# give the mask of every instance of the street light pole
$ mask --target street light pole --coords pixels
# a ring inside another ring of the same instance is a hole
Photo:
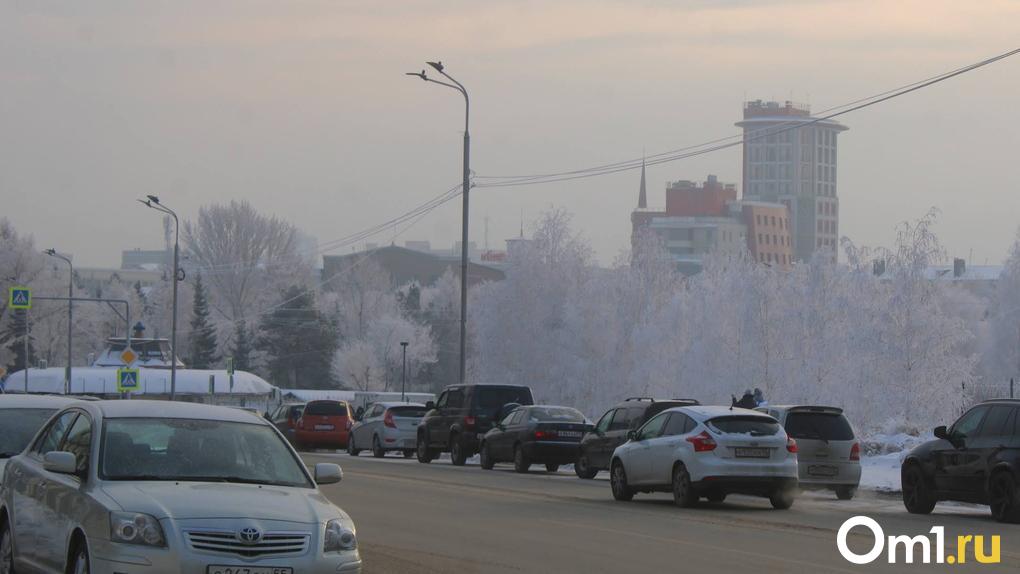
[[[401,342],[400,344],[402,348],[403,361],[402,374],[401,401],[406,402],[405,390],[406,384],[406,357],[408,342]]]
[[[444,71],[444,67],[441,61],[426,63],[452,83],[443,82],[427,77],[425,71],[405,74],[418,77],[425,81],[442,85],[457,90],[463,95],[465,102],[465,127],[463,141],[462,221],[461,285],[460,338],[459,382],[464,384],[466,376],[466,335],[468,272],[469,261],[468,252],[469,193],[470,187],[470,142],[469,129],[470,103],[467,90],[463,85]]]
[[[71,300],[73,297],[73,264],[70,258],[57,253],[55,249],[51,248],[44,251],[45,254],[65,261],[69,266],[68,303],[67,351],[67,362],[65,372],[64,394],[70,394],[72,371],[72,334],[73,304]]]
[[[147,195],[147,200],[138,200],[148,207],[169,215],[173,217],[175,225],[175,233],[173,259],[172,296],[171,373],[170,400],[174,402],[176,389],[177,333],[178,295],[178,282],[182,280],[179,265],[179,219],[175,212],[161,203],[158,197],[153,195]]]

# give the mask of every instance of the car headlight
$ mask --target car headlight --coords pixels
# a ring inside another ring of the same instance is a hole
[[[325,527],[324,544],[324,552],[337,552],[353,550],[357,548],[357,541],[354,529],[346,527],[341,519],[334,519],[327,522]]]
[[[165,547],[165,538],[160,524],[155,518],[147,514],[127,512],[111,512],[110,518],[111,532],[111,540],[115,542],[161,547]]]

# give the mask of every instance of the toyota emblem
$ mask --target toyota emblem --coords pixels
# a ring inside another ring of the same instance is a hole
[[[261,541],[263,534],[259,529],[252,527],[246,527],[238,530],[237,537],[241,543],[248,545],[254,545]]]

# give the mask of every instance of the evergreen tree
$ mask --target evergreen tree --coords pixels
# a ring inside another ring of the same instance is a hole
[[[313,292],[305,287],[293,286],[283,294],[284,305],[276,309],[262,320],[258,348],[265,353],[270,382],[285,388],[334,388],[332,369],[333,359],[337,346],[336,326],[316,308]]]
[[[235,323],[235,331],[234,340],[230,350],[234,363],[235,370],[242,371],[249,371],[253,370],[253,360],[252,353],[254,349],[252,342],[252,336],[244,321],[240,320]]]
[[[209,322],[209,308],[205,289],[199,274],[195,280],[193,304],[193,313],[191,323],[190,367],[196,369],[208,369],[213,367],[219,360],[217,353],[218,344],[214,328]]]
[[[27,312],[22,310],[16,310],[9,313],[10,318],[9,327],[2,335],[3,339],[0,343],[4,344],[13,354],[13,363],[6,365],[7,371],[11,372],[24,369],[26,364],[31,365],[36,356],[36,351],[33,339],[30,332],[29,339],[29,346],[28,350],[29,356],[27,362],[25,355],[25,323]]]

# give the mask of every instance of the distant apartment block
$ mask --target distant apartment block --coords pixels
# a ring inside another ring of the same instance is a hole
[[[837,190],[837,135],[849,128],[833,120],[820,120],[811,116],[808,105],[757,100],[745,103],[742,120],[735,125],[744,129],[743,152],[743,191],[745,200],[784,204],[790,213],[794,260],[809,261],[820,250],[835,258],[837,253],[839,226],[839,198]]]
[[[778,203],[738,200],[736,185],[719,182],[715,175],[709,175],[704,183],[683,180],[669,183],[666,187],[666,206],[663,211],[648,208],[645,173],[642,167],[638,206],[632,213],[632,241],[637,241],[642,232],[651,232],[660,238],[679,269],[685,273],[695,273],[700,271],[704,256],[710,252],[737,253],[747,250],[757,261],[771,265],[788,266],[793,259],[789,217],[786,206]]]

